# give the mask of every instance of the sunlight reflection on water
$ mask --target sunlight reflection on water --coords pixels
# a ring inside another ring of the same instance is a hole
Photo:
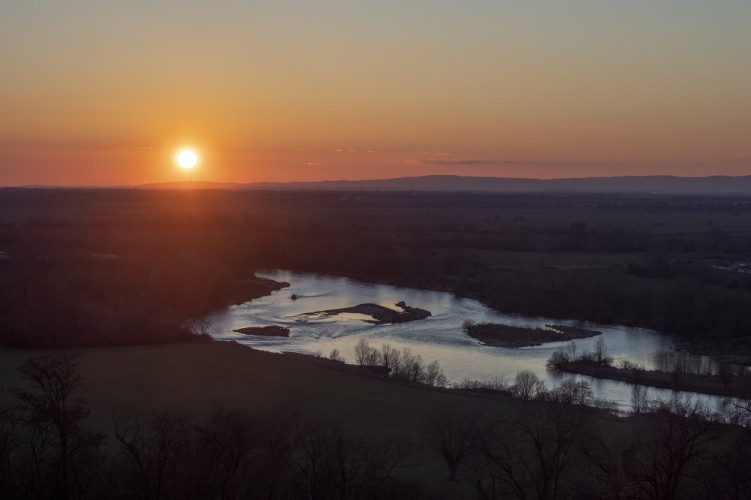
[[[552,323],[575,324],[602,331],[609,355],[617,361],[628,360],[652,370],[665,365],[665,352],[672,352],[672,342],[668,337],[645,329],[615,325],[604,325],[546,318],[501,314],[474,300],[458,298],[449,293],[358,282],[346,278],[275,270],[262,272],[259,276],[290,283],[290,287],[241,305],[229,307],[211,316],[215,339],[232,340],[256,348],[276,352],[286,351],[325,355],[337,348],[347,362],[354,363],[354,346],[363,337],[375,348],[387,343],[396,348],[408,348],[428,362],[437,359],[450,381],[457,382],[467,378],[481,380],[503,379],[510,383],[519,370],[531,370],[553,387],[566,378],[584,379],[590,382],[597,398],[614,401],[621,410],[630,408],[631,384],[568,374],[553,374],[546,370],[545,364],[551,353],[565,343],[552,343],[534,347],[510,348],[486,346],[465,333],[462,326],[465,321],[494,322],[533,327]],[[398,301],[432,312],[432,317],[408,323],[376,325],[363,321],[364,315],[310,316],[303,313],[348,307],[363,303],[375,303],[391,308]],[[290,329],[289,337],[263,337],[242,335],[232,331],[244,326],[280,325]],[[578,352],[593,350],[596,338],[574,340]],[[649,397],[670,398],[674,393],[666,389],[648,388]],[[718,404],[721,398],[694,395],[708,403]]]

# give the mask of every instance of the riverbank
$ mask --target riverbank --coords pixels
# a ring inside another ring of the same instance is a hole
[[[614,380],[635,384],[679,391],[694,392],[719,396],[746,399],[751,399],[751,376],[727,376],[727,377],[647,370],[636,368],[621,368],[596,363],[586,360],[576,360],[558,363],[554,366],[557,371],[585,375],[596,378]]]
[[[602,332],[594,330],[559,324],[549,324],[544,328],[535,328],[521,327],[503,324],[483,323],[485,324],[470,324],[465,328],[468,335],[490,346],[514,348],[536,346],[546,343],[567,341],[600,335]]]
[[[289,287],[290,283],[276,281],[271,279],[253,275],[245,279],[236,280],[232,285],[233,289],[229,302],[225,305],[238,305],[270,294],[275,291]]]

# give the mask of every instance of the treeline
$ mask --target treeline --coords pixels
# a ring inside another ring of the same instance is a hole
[[[430,246],[423,242],[414,245],[401,241],[379,241],[365,237],[358,241],[342,240],[342,235],[332,235],[328,242],[319,236],[315,243],[304,247],[308,253],[304,255],[290,252],[284,261],[290,269],[345,275],[366,281],[450,291],[460,296],[476,299],[500,311],[528,315],[630,325],[654,329],[694,343],[711,339],[707,348],[751,354],[747,325],[751,324],[751,277],[743,275],[720,279],[700,260],[690,266],[676,266],[660,274],[646,276],[637,263],[652,258],[635,256],[636,266],[604,266],[599,269],[564,270],[542,265],[535,269],[521,267],[506,269],[480,259],[465,247],[437,242]],[[751,255],[751,244],[744,246]],[[539,253],[541,260],[549,254]]]
[[[555,350],[547,362],[547,368],[552,371],[574,373],[600,378],[623,381],[631,384],[656,387],[679,391],[685,391],[751,400],[751,374],[745,366],[721,362],[716,363],[715,374],[709,367],[699,366],[686,366],[686,363],[675,363],[671,371],[657,370],[647,370],[627,360],[616,363],[607,354],[604,343],[599,338],[595,350],[578,354],[574,344]],[[631,406],[638,407],[639,403],[633,402]]]
[[[409,348],[403,348],[401,351],[392,347],[388,344],[382,345],[381,349],[371,346],[366,340],[362,339],[354,347],[355,361],[359,366],[380,368],[383,373],[395,380],[418,384],[422,384],[432,387],[447,387],[448,380],[437,360],[426,364],[421,356],[413,353]]]
[[[542,411],[488,415],[474,414],[460,408],[446,408],[427,417],[426,436],[429,444],[443,459],[449,478],[472,487],[471,499],[565,499],[569,498],[640,499],[746,499],[751,482],[746,463],[751,457],[749,430],[722,428],[706,419],[700,407],[686,402],[674,401],[653,405],[643,414],[630,420],[635,432],[629,436],[598,428],[589,412],[565,406],[551,406]],[[733,442],[721,441],[732,436]]]
[[[250,269],[234,267],[213,253],[199,251],[194,248],[169,248],[148,253],[98,254],[82,249],[38,246],[0,260],[0,345],[22,347],[58,347],[158,343],[193,340],[206,333],[201,318],[213,309],[264,295],[279,287],[276,283],[254,277]]]
[[[336,422],[306,418],[288,409],[256,414],[219,408],[202,420],[174,413],[161,413],[148,417],[127,412],[116,413],[110,438],[93,432],[87,422],[89,412],[86,403],[74,397],[80,382],[73,356],[46,356],[27,360],[18,370],[27,385],[10,391],[13,400],[0,409],[0,487],[4,498],[59,499],[88,498],[197,499],[222,498],[409,499],[474,498],[482,499],[647,498],[742,498],[751,488],[747,467],[751,451],[749,430],[711,423],[700,407],[678,401],[656,404],[630,422],[602,420],[594,410],[574,406],[531,403],[496,414],[476,413],[457,406],[427,409],[421,433],[408,439],[376,437],[362,439],[353,437]],[[433,467],[445,467],[445,479],[414,474],[414,467],[428,459]],[[620,427],[627,422],[634,434]]]
[[[216,263],[184,255],[177,255],[164,259],[154,260],[67,255],[56,257],[14,256],[12,260],[0,261],[0,344],[8,346],[54,347],[166,342],[193,338],[188,325],[190,319],[207,312],[211,306],[222,303],[235,280],[233,276]]]

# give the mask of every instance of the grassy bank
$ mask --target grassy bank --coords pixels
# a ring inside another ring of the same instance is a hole
[[[642,385],[679,391],[695,392],[712,395],[751,399],[751,377],[745,376],[728,376],[724,378],[720,376],[646,370],[638,368],[622,368],[593,363],[587,360],[576,360],[556,365],[556,370],[566,372]]]
[[[83,384],[77,395],[87,401],[92,411],[92,423],[103,433],[111,427],[113,410],[128,408],[149,412],[166,410],[184,412],[201,416],[207,414],[217,405],[257,412],[285,406],[293,407],[312,417],[340,419],[350,431],[373,437],[394,435],[405,436],[418,436],[423,417],[432,410],[444,406],[455,406],[490,413],[497,411],[514,412],[525,406],[537,404],[508,399],[487,399],[397,384],[372,377],[340,371],[295,357],[253,350],[233,343],[210,342],[206,343],[182,343],[165,345],[92,348],[64,351],[0,349],[0,381],[6,388],[20,384],[15,370],[25,359],[51,352],[75,352],[79,354],[77,361]]]

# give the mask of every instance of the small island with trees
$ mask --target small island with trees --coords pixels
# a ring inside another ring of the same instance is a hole
[[[468,335],[490,346],[517,348],[541,345],[545,343],[567,341],[600,335],[602,332],[570,325],[556,324],[547,324],[545,328],[533,327],[522,327],[504,324],[494,324],[490,323],[476,324],[468,322],[463,326]]]

